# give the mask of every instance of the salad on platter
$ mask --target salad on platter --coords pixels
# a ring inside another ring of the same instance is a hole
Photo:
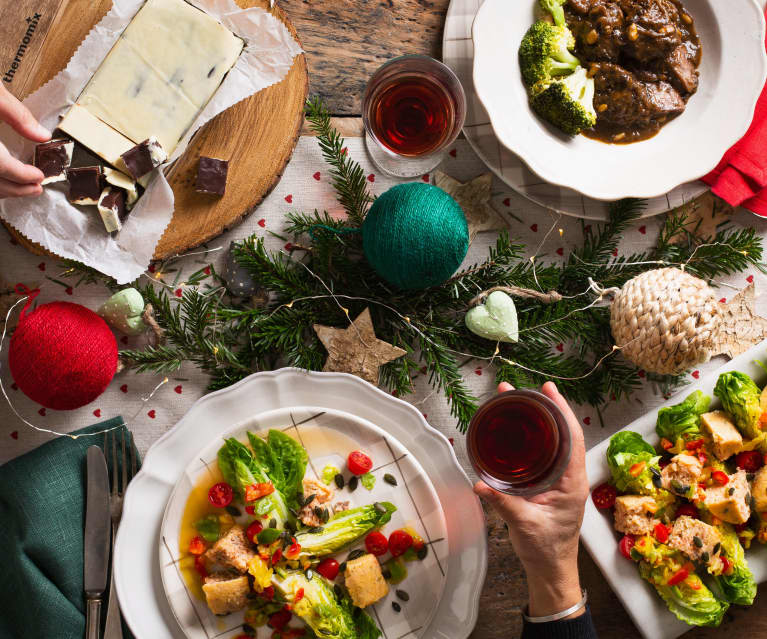
[[[767,387],[763,391],[748,375],[734,370],[720,374],[712,393],[720,400],[722,409],[711,410],[711,398],[697,390],[679,404],[659,409],[656,425],[658,440],[655,446],[633,431],[620,431],[611,438],[606,455],[611,479],[592,490],[592,498],[596,508],[613,512],[615,530],[620,534],[618,549],[625,558],[636,563],[640,577],[652,585],[674,615],[688,624],[698,626],[719,626],[729,605],[751,606],[758,590],[747,562],[747,551],[753,543],[767,544]]]
[[[179,546],[184,553],[178,565],[190,590],[205,601],[212,614],[225,615],[244,610],[241,638],[257,636],[259,627],[267,626],[273,639],[292,639],[297,637],[337,639],[377,639],[382,633],[365,608],[389,595],[391,585],[399,584],[407,575],[407,562],[423,562],[430,549],[413,528],[383,531],[397,507],[389,502],[374,502],[350,508],[354,492],[363,493],[375,482],[372,459],[359,449],[348,453],[345,470],[329,466],[307,477],[308,453],[301,443],[280,430],[272,429],[262,435],[248,431],[247,443],[228,437],[218,451],[215,469],[211,463],[205,481],[189,494],[180,531]],[[410,598],[406,591],[397,589],[390,605],[398,613]],[[397,479],[385,473],[382,480],[396,485]],[[357,543],[364,546],[340,556]],[[295,618],[304,623],[299,627],[290,625]]]

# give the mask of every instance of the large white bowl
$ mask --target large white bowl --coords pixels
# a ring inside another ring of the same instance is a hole
[[[763,11],[755,0],[685,0],[684,5],[695,20],[703,51],[698,92],[691,97],[685,112],[665,126],[651,139],[627,145],[604,144],[581,135],[571,138],[542,120],[530,109],[518,62],[518,47],[526,31],[537,17],[537,0],[485,0],[475,19],[472,34],[474,45],[474,83],[477,94],[489,115],[495,132],[502,144],[515,153],[539,176],[550,183],[574,189],[589,197],[604,200],[613,200],[625,197],[657,197],[684,183],[700,178],[716,166],[727,149],[745,134],[752,120],[755,105],[767,78],[767,55],[765,51],[765,23]]]
[[[340,373],[312,373],[293,368],[254,374],[232,386],[207,395],[197,401],[177,424],[154,444],[145,457],[142,469],[132,481],[126,495],[113,560],[117,593],[123,615],[137,639],[186,639],[166,599],[157,549],[160,542],[163,515],[174,488],[202,446],[225,432],[234,424],[251,423],[270,412],[294,406],[307,406],[340,411],[374,424],[397,440],[416,458],[431,481],[444,514],[448,542],[446,579],[443,592],[428,628],[420,634],[423,639],[466,639],[475,625],[479,610],[479,598],[487,568],[487,537],[482,508],[446,437],[430,426],[416,408],[351,375]]]

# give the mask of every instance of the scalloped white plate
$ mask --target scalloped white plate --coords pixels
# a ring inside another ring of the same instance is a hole
[[[690,626],[679,620],[670,612],[652,587],[640,578],[635,563],[625,559],[618,551],[618,537],[613,528],[612,515],[596,509],[592,500],[588,498],[581,530],[582,541],[645,639],[675,639],[689,630]],[[763,360],[767,350],[767,339],[689,386],[661,406],[639,418],[623,429],[637,432],[654,445],[658,440],[655,430],[658,409],[679,403],[692,392],[699,390],[712,397],[712,406],[719,406],[719,400],[712,394],[718,377],[723,372],[737,370],[748,374],[760,385],[767,383],[766,371],[754,362],[758,359]],[[610,478],[605,457],[609,442],[608,438],[589,450],[586,455],[586,467],[591,490]],[[758,584],[767,580],[767,546],[755,544],[747,552],[747,560]],[[724,637],[727,632],[723,627],[720,631]],[[754,609],[751,614],[758,614]],[[764,596],[763,592],[756,597]]]
[[[329,463],[345,472],[346,456],[355,449],[365,450],[373,460],[376,482],[371,492],[360,486],[352,493],[348,489],[336,490],[335,500],[350,501],[350,508],[384,501],[393,503],[398,509],[383,529],[384,534],[406,526],[413,528],[429,545],[430,551],[422,562],[407,563],[408,577],[396,587],[409,592],[409,601],[401,603],[401,613],[396,613],[390,604],[395,600],[394,589],[383,599],[367,609],[389,638],[421,637],[426,631],[436,610],[446,582],[448,538],[444,515],[434,487],[420,464],[399,441],[369,421],[345,412],[318,407],[290,407],[267,412],[222,432],[193,458],[177,483],[164,514],[158,555],[167,599],[179,624],[189,639],[230,639],[240,634],[244,618],[243,612],[218,617],[211,613],[204,601],[191,593],[178,566],[178,559],[187,554],[179,545],[182,518],[190,493],[201,482],[210,485],[220,479],[212,479],[210,468],[216,468],[217,454],[225,438],[232,437],[247,442],[247,431],[264,433],[272,428],[286,432],[304,445],[310,457],[306,475],[318,481],[323,468]],[[361,542],[334,556],[342,563],[353,548],[365,548]],[[381,479],[386,472],[395,477],[398,485],[392,486]],[[271,629],[261,629],[259,637],[271,636]]]
[[[146,455],[142,469],[131,483],[125,498],[123,516],[116,541],[114,564],[117,592],[124,617],[137,639],[184,639],[184,635],[166,600],[157,553],[163,514],[175,486],[204,444],[239,424],[245,424],[270,411],[293,407],[315,407],[339,411],[374,424],[397,440],[416,459],[431,481],[444,514],[448,542],[445,586],[431,621],[421,636],[425,639],[466,639],[476,623],[479,599],[487,568],[487,543],[483,512],[469,480],[461,468],[446,437],[428,425],[419,411],[409,404],[393,397],[354,376],[341,373],[314,373],[286,367],[277,371],[255,374],[228,388],[210,394],[197,401],[176,426],[157,441]]]
[[[711,171],[730,147],[744,135],[751,123],[755,105],[767,78],[767,55],[765,51],[765,23],[763,11],[755,0],[685,0],[684,5],[695,20],[703,51],[698,92],[690,98],[686,111],[661,129],[652,139],[627,145],[610,145],[581,136],[570,138],[539,118],[530,108],[517,60],[518,47],[524,34],[535,19],[536,0],[485,0],[473,23],[474,61],[473,76],[476,93],[490,117],[495,133],[502,144],[516,154],[539,176],[550,183],[574,189],[591,198],[609,200],[631,197],[649,198],[661,196],[681,184],[695,180]]]

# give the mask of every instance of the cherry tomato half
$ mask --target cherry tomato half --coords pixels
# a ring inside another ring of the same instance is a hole
[[[699,518],[699,513],[696,507],[690,504],[683,504],[678,507],[675,513],[675,519],[681,516],[688,516],[694,518]]]
[[[670,533],[668,528],[663,523],[659,523],[655,525],[653,531],[653,535],[659,543],[665,543],[668,541]]]
[[[365,539],[365,545],[367,552],[376,556],[382,556],[388,551],[388,540],[380,531],[373,531]]]
[[[257,544],[257,536],[263,529],[262,523],[258,521],[254,521],[247,527],[246,534],[247,538],[251,540],[255,544]]]
[[[355,475],[360,476],[365,474],[370,471],[373,465],[371,458],[363,452],[357,450],[350,453],[347,460],[347,465],[350,471]]]
[[[622,555],[627,559],[632,560],[631,554],[631,550],[635,544],[635,539],[630,535],[624,535],[624,536],[619,543],[619,550]]]
[[[615,487],[605,482],[595,488],[592,492],[592,500],[597,509],[607,509],[613,507],[615,503],[617,495],[617,491]]]
[[[389,536],[388,547],[389,551],[393,557],[397,557],[405,553],[413,544],[413,539],[410,534],[403,530],[396,530]]]
[[[268,625],[274,629],[279,630],[283,630],[290,621],[292,617],[292,613],[290,611],[283,609],[269,616],[269,620]]]
[[[339,562],[332,558],[326,558],[318,564],[315,570],[322,576],[329,580],[335,580],[339,572]]]
[[[215,507],[220,508],[224,508],[232,502],[233,496],[233,489],[227,482],[221,482],[212,486],[209,491],[208,496],[209,502]]]
[[[189,542],[189,553],[193,555],[201,555],[205,552],[206,546],[203,540],[200,536],[196,536]]]
[[[736,466],[741,469],[745,470],[747,472],[757,472],[764,464],[763,455],[757,451],[746,451],[739,453],[736,457]]]

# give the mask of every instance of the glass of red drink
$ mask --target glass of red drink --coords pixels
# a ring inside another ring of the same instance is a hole
[[[539,392],[530,390],[511,390],[497,395],[479,408],[471,421],[467,435],[467,453],[474,469],[481,479],[497,490],[511,495],[531,496],[548,490],[562,475],[569,462],[571,450],[571,440],[569,427],[563,413],[551,399]]]
[[[379,68],[370,79],[363,97],[362,114],[365,127],[367,148],[375,164],[384,172],[397,177],[413,177],[426,174],[441,162],[448,146],[455,140],[464,123],[466,108],[465,96],[459,80],[447,66],[427,56],[407,55],[389,61]]]

